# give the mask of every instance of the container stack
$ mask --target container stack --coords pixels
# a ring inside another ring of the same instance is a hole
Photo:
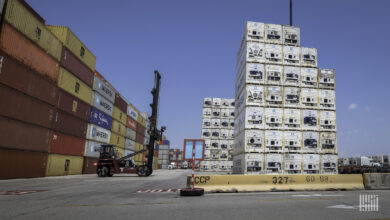
[[[203,102],[202,125],[202,137],[205,141],[205,149],[204,160],[200,164],[200,170],[205,171],[232,171],[233,161],[232,162],[233,155],[234,131],[235,104],[234,99],[214,98],[204,98]]]
[[[158,168],[163,169],[167,169],[169,164],[170,164],[169,156],[170,146],[170,142],[167,140],[163,140],[158,142],[158,146],[157,147],[159,152],[158,157]]]
[[[172,162],[175,163],[176,167],[176,168],[180,167],[183,161],[183,154],[184,152],[179,149],[170,149],[169,152],[169,162],[172,163]]]
[[[0,166],[13,168],[0,173],[0,178],[34,177],[88,173],[96,173],[96,164],[99,153],[100,144],[111,143],[117,146],[120,156],[126,154],[126,150],[135,149],[137,118],[129,132],[125,125],[130,125],[126,115],[128,104],[120,94],[95,69],[96,58],[91,52],[68,27],[60,26],[46,25],[44,19],[23,0],[0,1],[1,23],[0,48],[0,98],[1,102],[0,115]],[[126,137],[133,142],[125,146]]]
[[[336,115],[335,108],[335,78],[334,71],[330,69],[318,69],[317,64],[317,48],[300,47],[300,31],[299,27],[277,25],[254,22],[247,22],[246,29],[237,55],[236,68],[236,104],[234,162],[233,172],[239,174],[286,173],[290,174],[299,173],[337,173]]]

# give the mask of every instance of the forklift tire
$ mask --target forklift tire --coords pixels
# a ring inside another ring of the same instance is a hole
[[[147,176],[148,170],[146,166],[142,166],[137,169],[137,174],[139,177],[143,177]]]
[[[188,188],[184,188],[186,189],[181,189],[180,192],[180,196],[202,196],[204,193],[204,189],[202,188],[193,188],[195,189]]]
[[[101,176],[104,177],[108,176],[109,174],[109,170],[105,165],[103,168],[102,166],[101,172]]]
[[[102,170],[100,168],[97,173],[98,177],[103,177],[102,174]]]

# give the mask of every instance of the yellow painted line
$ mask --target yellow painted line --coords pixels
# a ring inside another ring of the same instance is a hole
[[[109,204],[82,204],[66,205],[62,207],[93,207],[106,206],[110,207],[123,206],[132,206],[149,205],[156,205],[173,204],[177,204],[179,203],[169,202],[159,202],[155,203],[127,203]]]

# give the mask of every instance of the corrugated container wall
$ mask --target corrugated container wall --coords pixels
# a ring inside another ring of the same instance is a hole
[[[84,152],[85,144],[85,139],[75,137],[57,132],[52,132],[51,136],[50,145],[50,153],[59,154],[70,155],[79,156],[83,156]]]
[[[73,96],[61,89],[58,89],[58,97],[56,107],[67,113],[72,115],[85,121],[88,120],[89,110],[89,105],[74,96]]]
[[[94,75],[92,71],[82,62],[65,47],[63,47],[61,61],[61,65],[70,72],[76,76],[80,79],[90,87],[94,86],[93,85]]]
[[[29,40],[19,33],[9,25],[4,23],[1,28],[1,32],[0,43],[1,48],[4,52],[18,60],[18,61],[31,68],[42,75],[53,81],[57,81],[58,75],[59,66],[57,62],[38,47],[30,42]]]
[[[126,128],[123,124],[116,120],[113,120],[112,123],[112,128],[111,130],[116,133],[122,135],[120,136],[125,136],[126,134]]]
[[[94,76],[93,90],[97,91],[97,92],[112,103],[114,103],[115,99],[115,91],[98,77],[96,76]]]
[[[120,148],[124,148],[125,143],[125,139],[124,137],[120,135],[115,133],[111,133],[110,142],[110,144],[120,147]]]
[[[88,124],[87,137],[86,137],[87,139],[108,144],[110,141],[111,131],[108,130],[92,124]]]
[[[126,101],[118,94],[116,92],[115,96],[115,100],[114,105],[118,107],[121,111],[126,113],[127,111],[127,105],[128,105]]]
[[[5,15],[4,17],[6,21],[26,36],[32,41],[58,61],[60,61],[61,53],[62,46],[60,41],[48,30],[43,23],[36,18],[19,0],[8,0],[6,5]]]
[[[108,115],[104,113],[93,107],[91,107],[89,118],[88,122],[95,124],[108,130],[111,130],[112,120],[111,116]]]
[[[113,112],[113,104],[108,100],[100,95],[96,92],[94,92],[92,93],[91,106],[97,107],[96,108],[110,116],[112,116]]]
[[[114,106],[113,115],[112,117],[120,122],[124,125],[126,125],[127,119],[127,115],[116,106]]]
[[[25,66],[19,63],[15,60],[4,53],[5,52],[0,51],[0,60],[2,60],[0,68],[0,83],[7,85],[29,95],[37,98],[54,106],[56,102],[57,86],[51,82],[43,78],[38,74],[34,72]]]
[[[85,174],[93,174],[97,173],[97,168],[96,163],[97,165],[98,159],[96,158],[84,157],[83,168],[82,173]]]
[[[49,128],[50,128],[53,120],[54,114],[54,107],[37,99],[33,98],[22,93],[16,90],[6,86],[0,84],[0,115],[31,123]]]
[[[87,129],[87,122],[85,122],[75,117],[63,112],[59,111],[57,111],[53,123],[52,129],[63,133],[82,138],[85,138]]]
[[[47,163],[46,176],[50,176],[71,175],[80,174],[82,173],[83,161],[83,157],[74,156],[66,155],[53,154],[49,154]]]
[[[46,26],[65,46],[84,63],[90,70],[94,71],[96,62],[96,58],[88,49],[68,27],[64,26],[58,26],[48,25]]]
[[[86,84],[79,79],[63,68],[60,68],[60,70],[58,82],[58,87],[62,88],[62,89],[85,102],[85,103],[90,104],[92,95],[92,89]]]
[[[45,176],[46,165],[47,161],[47,153],[33,152],[13,150],[0,149],[0,167],[3,167],[2,172],[0,172],[0,179],[22,178],[41,177]]]

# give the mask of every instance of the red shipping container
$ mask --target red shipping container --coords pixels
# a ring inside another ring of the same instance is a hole
[[[52,105],[55,105],[57,90],[57,86],[53,83],[45,79],[39,74],[33,71],[26,66],[18,62],[14,59],[7,55],[2,51],[0,51],[0,60],[2,60],[2,64],[0,67],[0,82],[6,85],[14,88],[20,91],[29,95],[37,98]]]
[[[72,115],[85,121],[88,121],[89,112],[90,110],[90,106],[84,102],[70,94],[65,91],[61,89],[58,89],[58,97],[56,105],[56,107],[67,113]]]
[[[31,68],[43,76],[46,77],[52,81],[56,82],[58,78],[59,70],[59,64],[47,54],[21,34],[9,25],[4,22],[1,28],[0,45],[0,49],[4,51],[4,52],[18,60],[18,61]]]
[[[84,174],[96,174],[97,172],[97,166],[98,158],[84,157],[83,171],[81,172]]]
[[[137,122],[129,116],[127,116],[127,127],[131,128],[132,130],[137,131]]]
[[[137,142],[143,145],[144,143],[144,135],[142,134],[136,133],[136,142]]]
[[[86,138],[87,126],[88,126],[87,122],[68,114],[61,111],[57,111],[53,123],[52,129],[66,134],[82,138]]]
[[[32,151],[45,152],[49,152],[50,129],[30,124],[0,116],[0,147],[12,149],[16,149]]]
[[[145,132],[145,127],[143,126],[139,123],[137,123],[137,130],[136,131],[137,135],[140,134],[144,136]]]
[[[47,153],[35,152],[15,150],[4,149],[0,149],[0,167],[2,167],[2,171],[0,173],[0,179],[22,178],[43,177],[45,176],[47,161]]]
[[[114,105],[120,109],[122,111],[126,113],[127,111],[127,107],[128,105],[126,101],[117,93],[115,95],[115,100]]]
[[[24,94],[16,90],[0,84],[0,115],[6,116],[12,118],[23,121],[50,128],[53,119],[54,113],[54,107],[50,105],[39,100]]]
[[[63,47],[62,50],[61,65],[70,72],[76,76],[81,80],[91,87],[92,87],[93,83],[94,75],[92,71],[86,66],[75,56],[65,47]]]
[[[50,153],[57,154],[70,155],[79,156],[83,156],[84,152],[85,144],[85,139],[80,138],[68,135],[57,132],[52,132],[50,142]]]

